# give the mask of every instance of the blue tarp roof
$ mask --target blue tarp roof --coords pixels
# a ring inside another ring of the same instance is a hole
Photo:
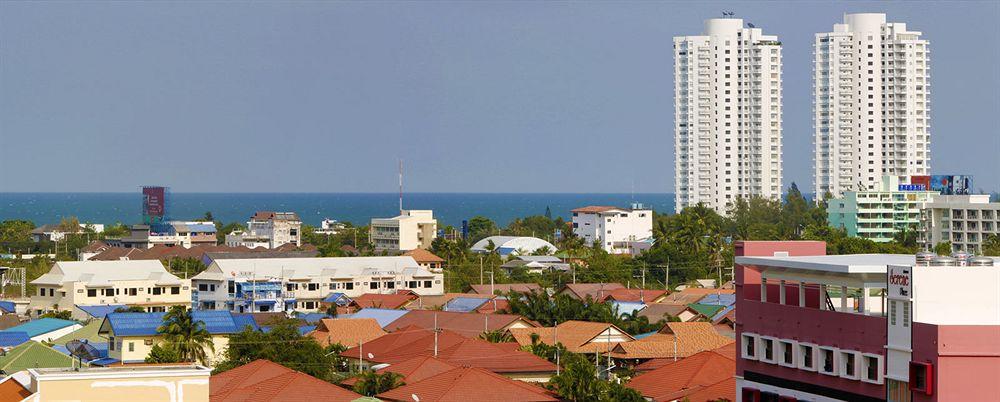
[[[0,310],[1,310],[6,313],[16,313],[16,306],[14,302],[10,301],[0,301]]]
[[[326,303],[335,303],[340,306],[345,306],[351,303],[352,300],[343,293],[338,292],[334,292],[325,297],[322,301]]]
[[[159,312],[155,313],[109,313],[105,319],[116,336],[140,336],[157,334],[157,329],[163,322],[163,318],[166,313]],[[207,331],[212,334],[229,334],[241,332],[246,324],[256,329],[256,325],[251,318],[247,320],[239,316],[234,316],[230,311],[193,311],[192,318],[196,321],[203,322]]]
[[[490,300],[485,298],[456,297],[446,303],[443,310],[453,312],[470,312],[475,310]]]
[[[639,302],[632,302],[612,301],[612,308],[616,310],[620,316],[621,315],[631,314],[634,312],[640,311],[646,308],[646,304]]]
[[[700,304],[729,306],[735,304],[736,299],[734,294],[708,294],[697,302]]]
[[[20,331],[0,331],[0,347],[14,347],[26,342],[30,340],[30,338],[26,332]]]
[[[726,314],[735,309],[735,304],[728,306],[717,313],[710,319],[713,324],[716,323],[723,318]]]
[[[385,309],[379,308],[364,308],[353,314],[344,316],[344,318],[370,318],[375,319],[382,328],[384,328],[410,311],[406,310]]]
[[[75,321],[52,318],[40,318],[14,327],[8,328],[6,331],[10,332],[15,331],[19,331],[26,332],[29,337],[35,337],[73,325],[80,325]]]
[[[76,305],[77,308],[83,311],[92,317],[102,319],[108,314],[111,313],[120,308],[128,308],[124,305],[108,305]]]

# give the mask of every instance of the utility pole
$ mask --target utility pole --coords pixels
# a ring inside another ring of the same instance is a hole
[[[665,265],[665,280],[664,282],[665,290],[669,291],[670,290],[669,285],[669,268],[670,270],[669,264],[669,260],[668,260]]]
[[[494,272],[492,270],[488,272],[490,276],[490,293],[491,295],[495,295],[495,293]]]
[[[642,271],[642,282],[640,290],[640,301],[644,303],[644,291],[646,279],[646,265],[644,261]]]
[[[437,315],[435,312],[434,317],[434,345],[433,356],[436,358],[438,355],[438,333],[439,333],[437,321]]]
[[[359,364],[358,369],[359,373],[363,371],[363,341],[359,341]]]
[[[484,281],[482,280],[484,279],[483,272],[483,257],[484,256],[480,255],[480,285],[482,285]]]

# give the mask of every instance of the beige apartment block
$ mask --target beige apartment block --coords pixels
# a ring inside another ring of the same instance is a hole
[[[433,218],[433,210],[403,210],[399,216],[388,218],[376,218],[371,220],[370,233],[370,240],[376,251],[392,251],[397,252],[418,249],[428,249],[437,235],[437,221]]]
[[[27,370],[29,377],[26,389],[33,394],[24,400],[32,402],[67,401],[92,401],[123,402],[127,401],[160,402],[209,402],[209,381],[212,369],[195,365],[178,365],[176,366],[153,366],[94,368],[87,367],[79,370],[68,368],[36,369]]]

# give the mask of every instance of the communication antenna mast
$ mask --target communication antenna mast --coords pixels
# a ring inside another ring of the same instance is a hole
[[[404,214],[403,213],[403,163],[402,159],[399,159],[399,173],[398,171],[399,179],[399,207],[400,215]]]
[[[18,285],[20,289],[21,298],[25,298],[26,288],[26,269],[23,267],[0,267],[0,296],[6,296],[5,288],[10,285]]]

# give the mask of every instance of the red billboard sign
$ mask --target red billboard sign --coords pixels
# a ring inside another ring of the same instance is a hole
[[[143,215],[147,217],[158,217],[162,218],[165,214],[165,187],[143,187],[142,191],[143,197]]]

